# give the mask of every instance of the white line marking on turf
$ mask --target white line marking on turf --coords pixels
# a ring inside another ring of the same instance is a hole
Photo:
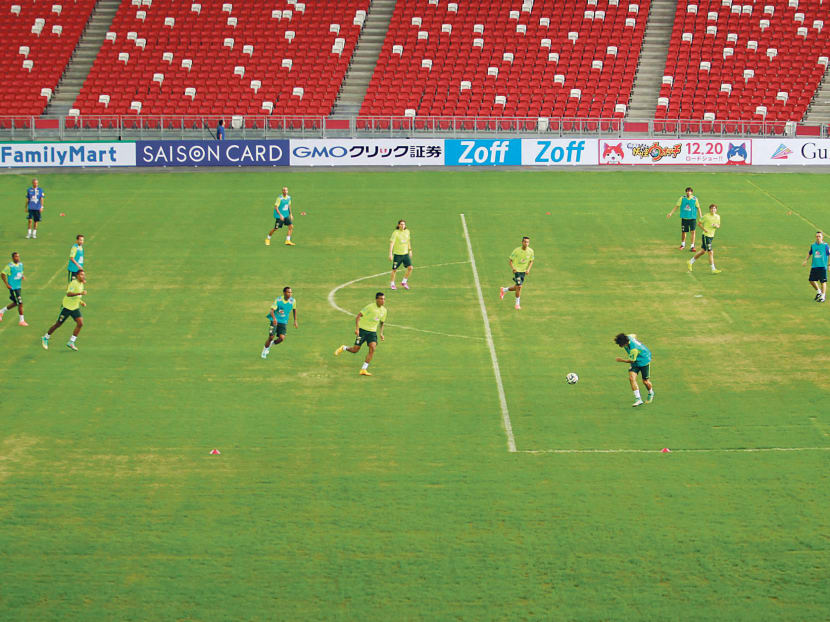
[[[370,275],[357,278],[337,286],[328,293],[328,302],[334,309],[351,316],[357,315],[341,307],[335,302],[335,296],[338,291],[358,282],[375,278],[385,275],[388,275],[389,271]],[[389,323],[385,325],[398,328],[437,335],[467,339],[478,340],[482,340],[482,338],[473,336],[448,333]],[[459,261],[423,266],[419,266],[419,269],[465,264],[470,263],[467,261]]]
[[[819,226],[803,216],[797,211],[790,206],[786,204],[768,191],[760,187],[749,179],[745,179],[748,183],[759,191],[790,211],[800,219],[808,224],[816,230],[822,230]]]
[[[749,453],[772,452],[793,452],[816,451],[830,451],[830,447],[767,447],[763,448],[703,448],[671,449],[669,453]],[[590,454],[653,453],[664,453],[659,449],[549,449],[545,450],[518,450],[518,453],[537,454]]]
[[[503,425],[506,433],[509,452],[514,454],[517,450],[504,390],[489,320],[484,300],[470,238],[464,213],[460,215],[471,266],[484,325],[486,341],[490,352],[492,366],[497,386],[502,416]]]

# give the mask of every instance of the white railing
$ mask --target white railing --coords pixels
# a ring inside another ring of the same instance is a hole
[[[376,137],[498,135],[590,136],[617,137],[632,135],[660,137],[667,136],[828,136],[828,124],[806,124],[782,121],[758,121],[647,120],[641,121],[618,118],[573,118],[457,117],[361,116],[339,119],[316,116],[293,116],[272,114],[247,116],[189,115],[89,115],[58,117],[0,116],[0,140],[69,140],[206,139],[215,138],[219,119],[226,121],[226,139],[253,139],[291,137],[323,138],[328,137]]]

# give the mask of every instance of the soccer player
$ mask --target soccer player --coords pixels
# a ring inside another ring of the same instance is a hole
[[[267,358],[272,344],[277,345],[283,342],[287,333],[287,327],[288,317],[293,311],[293,324],[295,329],[298,329],[296,304],[291,287],[287,286],[283,288],[283,294],[274,301],[270,311],[267,315],[270,324],[268,337],[265,343],[261,356],[263,359]]]
[[[44,208],[44,201],[45,193],[43,189],[39,187],[38,179],[33,179],[31,187],[26,191],[26,206],[28,217],[28,230],[26,238],[37,239],[37,232],[38,224],[42,218],[42,211]]]
[[[653,386],[650,380],[650,373],[651,351],[637,339],[635,334],[628,335],[621,333],[615,337],[615,343],[627,352],[629,358],[616,358],[617,362],[630,364],[629,373],[630,384],[635,398],[634,408],[643,404],[637,381],[637,373],[641,374],[644,384],[648,390],[647,398],[644,403],[651,403],[654,398]]]
[[[811,244],[807,257],[801,265],[806,266],[807,259],[812,259],[811,267],[809,278],[812,287],[816,290],[815,302],[825,302],[826,296],[828,257],[830,257],[830,246],[823,242],[823,231],[816,231],[816,241]]]
[[[86,307],[86,303],[82,300],[82,296],[87,293],[85,286],[86,281],[84,272],[81,268],[70,282],[67,288],[67,292],[62,302],[62,308],[56,321],[42,338],[42,344],[43,348],[48,350],[50,337],[65,321],[68,317],[72,317],[77,324],[66,346],[72,350],[77,351],[76,340],[83,326],[83,321],[80,306]]]
[[[675,211],[680,207],[681,225],[681,244],[679,248],[681,250],[685,248],[687,232],[691,232],[691,252],[695,252],[696,221],[702,214],[697,197],[693,195],[693,190],[690,186],[685,189],[685,196],[680,197],[672,210],[667,214],[667,218],[671,218]]]
[[[509,257],[509,264],[512,270],[514,285],[509,287],[500,287],[500,299],[503,299],[507,291],[511,291],[515,292],[515,309],[520,310],[520,293],[526,277],[530,272],[535,256],[534,250],[529,247],[529,236],[524,236],[521,241],[521,246],[514,249]]]
[[[688,269],[691,273],[695,261],[705,253],[708,253],[712,274],[720,274],[722,271],[716,268],[714,258],[713,241],[716,231],[721,225],[721,220],[720,216],[717,212],[717,205],[713,203],[709,207],[709,212],[702,216],[699,223],[702,229],[702,249],[695,254],[688,262]]]
[[[21,290],[22,281],[25,280],[23,263],[20,260],[19,252],[12,252],[11,257],[12,261],[6,265],[0,274],[3,282],[9,290],[11,303],[4,307],[0,308],[0,321],[2,321],[5,312],[17,306],[19,315],[19,325],[25,327],[29,325],[25,322]]]
[[[408,283],[408,279],[412,272],[413,268],[411,258],[413,254],[410,237],[410,231],[407,229],[405,220],[399,220],[397,226],[390,239],[389,258],[392,263],[391,282],[390,286],[392,290],[396,290],[395,277],[397,269],[402,265],[407,268],[405,275],[401,283],[404,289],[410,289]]]
[[[357,353],[364,342],[368,344],[369,349],[359,374],[365,376],[373,375],[367,370],[373,357],[379,339],[384,342],[383,328],[387,317],[387,309],[384,305],[386,296],[381,292],[377,292],[373,303],[367,305],[356,315],[355,333],[356,337],[354,345],[350,347],[343,345],[337,348],[334,354],[338,356],[345,351]]]
[[[80,234],[76,236],[76,243],[71,246],[68,264],[68,281],[71,282],[84,267],[84,250],[83,246],[84,242],[84,236]]]
[[[269,233],[265,241],[265,245],[270,245],[271,237],[276,231],[286,225],[288,228],[285,245],[296,245],[291,240],[291,236],[293,232],[293,216],[291,208],[291,197],[288,193],[288,187],[282,187],[282,194],[278,197],[274,207],[274,212],[275,222],[274,227]]]

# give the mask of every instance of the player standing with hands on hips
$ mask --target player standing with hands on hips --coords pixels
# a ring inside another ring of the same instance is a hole
[[[830,246],[823,241],[823,231],[816,231],[816,241],[811,244],[807,259],[802,263],[802,267],[806,265],[808,259],[812,259],[809,280],[812,286],[816,291],[815,302],[825,302],[826,298],[827,277],[828,257],[830,257]]]
[[[412,272],[413,268],[411,258],[413,254],[410,237],[410,232],[407,228],[405,220],[399,220],[397,226],[390,239],[389,260],[392,261],[392,267],[390,288],[396,291],[395,277],[397,269],[402,265],[407,269],[401,283],[404,289],[409,290],[408,279]]]
[[[500,299],[503,299],[507,291],[511,291],[515,292],[515,309],[520,311],[520,293],[526,277],[530,272],[535,256],[535,252],[529,246],[529,236],[524,236],[521,241],[521,246],[514,249],[509,258],[509,264],[512,270],[514,285],[506,288],[500,286]]]
[[[32,186],[26,191],[26,206],[28,218],[28,230],[26,238],[36,239],[38,224],[41,220],[44,207],[44,201],[45,193],[43,189],[39,187],[38,179],[32,179]]]
[[[680,207],[681,225],[681,244],[679,248],[681,250],[685,248],[687,232],[691,232],[691,252],[695,251],[696,222],[702,215],[697,197],[693,193],[692,187],[686,187],[684,196],[679,198],[673,209],[667,214],[667,218],[671,218],[675,211]]]

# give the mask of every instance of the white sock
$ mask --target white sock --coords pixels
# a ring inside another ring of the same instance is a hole
[[[696,260],[695,257],[691,257],[693,258],[690,258],[689,262],[690,264],[694,264]]]
[[[390,283],[391,286],[393,286],[396,284],[394,283],[396,282],[392,281]]]
[[[291,236],[289,235],[286,236],[286,241],[290,241],[291,240]]]
[[[30,230],[29,228],[28,233],[27,235],[31,236],[32,232],[31,228]]]
[[[50,336],[47,332],[47,334],[44,334],[43,338],[47,340],[51,337]]]
[[[686,245],[685,242],[682,242],[681,244],[681,248],[685,248]]]
[[[364,362],[362,366],[362,369],[365,370],[368,368],[369,364],[370,363]]]
[[[22,313],[19,317],[19,321],[21,322],[25,321],[24,316]]]
[[[716,268],[714,264],[711,264],[711,270],[714,270],[712,271],[716,270]]]
[[[520,297],[516,297],[515,302],[516,300],[515,304],[518,305],[520,304]]]
[[[33,230],[32,234],[34,238],[35,237],[37,236],[37,230]]]
[[[76,340],[76,336],[74,335],[73,334],[70,338],[70,343],[74,343]]]
[[[639,389],[634,391],[633,392],[635,399],[640,400],[641,398],[640,390]]]
[[[266,240],[270,240],[271,238],[271,236],[269,235],[265,237]]]
[[[0,316],[1,318],[7,309],[5,308],[7,307],[2,307],[1,309],[0,307]]]

